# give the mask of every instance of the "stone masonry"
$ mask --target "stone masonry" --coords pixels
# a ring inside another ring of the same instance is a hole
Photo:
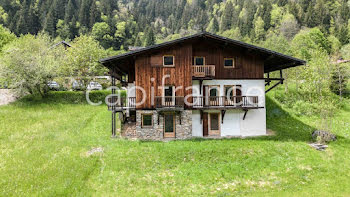
[[[158,122],[158,112],[155,110],[136,110],[136,122],[128,122],[122,125],[122,136],[130,139],[153,140],[164,140],[163,133],[164,121],[163,115],[159,115],[159,125]],[[185,110],[181,112],[181,125],[180,122],[179,113],[175,115],[176,119],[176,128],[175,126],[176,139],[188,139],[192,137],[192,110]],[[153,126],[151,127],[146,127],[142,128],[142,124],[141,115],[143,114],[152,114]]]

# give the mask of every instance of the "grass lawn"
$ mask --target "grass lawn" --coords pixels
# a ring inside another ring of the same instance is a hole
[[[331,143],[325,152],[316,151],[308,146],[310,135],[319,122],[317,117],[294,117],[280,108],[273,100],[269,99],[267,107],[268,113],[268,127],[276,132],[276,136],[250,139],[198,140],[162,142],[147,142],[112,139],[110,135],[110,115],[105,106],[92,106],[81,104],[62,104],[51,102],[44,103],[25,101],[0,107],[0,196],[128,196],[132,195],[143,196],[212,195],[216,196],[235,195],[264,196],[298,196],[303,195],[350,196],[350,104],[338,112],[333,125],[333,132],[338,135],[338,141]],[[95,147],[103,147],[104,152],[89,156],[85,153]]]

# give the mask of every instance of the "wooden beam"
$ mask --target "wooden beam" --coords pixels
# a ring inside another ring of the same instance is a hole
[[[284,80],[284,78],[262,78],[266,81],[269,81],[267,80],[274,81],[274,80],[277,81]]]
[[[284,80],[282,80],[278,82],[271,87],[269,89],[265,91],[265,95],[267,93],[274,88],[280,84],[284,83],[282,81]]]
[[[285,69],[297,66],[298,64],[295,62],[291,62],[293,63],[288,63],[280,65],[272,65],[268,66],[269,68],[263,71],[266,72],[264,73],[276,71],[278,70]]]
[[[224,122],[224,115],[225,117],[226,110],[221,110],[222,120],[221,118],[222,121],[222,125]]]
[[[283,73],[281,68],[280,73],[280,78],[283,78]],[[283,84],[283,80],[281,80],[281,84]]]
[[[200,123],[202,124],[203,116],[203,110],[200,110],[200,121],[201,119]]]
[[[276,56],[273,54],[269,55],[265,60],[265,62],[270,60],[274,58]]]
[[[248,109],[244,109],[245,113],[244,112],[243,120],[245,120],[247,112],[248,112]]]

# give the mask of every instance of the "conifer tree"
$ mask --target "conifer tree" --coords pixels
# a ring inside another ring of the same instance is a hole
[[[46,18],[46,20],[44,26],[44,31],[48,32],[49,34],[50,35],[54,37],[56,36],[56,26],[55,17],[52,10],[50,11],[49,12]]]
[[[16,31],[15,31],[18,35],[21,34],[27,34],[29,32],[30,28],[28,23],[26,22],[30,22],[28,20],[29,11],[30,7],[30,3],[26,0],[24,0],[22,4],[22,7],[19,13],[19,19],[16,26]]]
[[[67,24],[68,24],[72,21],[73,17],[74,15],[75,17],[76,7],[75,0],[69,0],[65,10],[64,22]]]
[[[96,0],[92,0],[92,3],[90,9],[90,13],[89,28],[92,28],[93,27],[95,23],[99,21],[99,11],[97,9]]]
[[[224,31],[231,28],[232,20],[232,15],[234,11],[233,5],[232,5],[231,1],[228,1],[225,5],[224,14],[223,12],[222,21],[221,30]]]
[[[271,2],[268,1],[270,0],[263,0],[262,3],[262,12],[261,14],[263,15],[260,15],[264,23],[264,29],[267,30],[270,28],[271,20],[271,13],[272,7]]]
[[[90,7],[91,3],[90,2],[89,4],[90,0],[82,0],[80,7],[79,13],[78,20],[82,29],[84,26],[85,28],[89,26],[89,15]]]
[[[150,46],[155,44],[155,40],[154,33],[151,27],[148,27],[146,32],[145,39],[145,46]]]

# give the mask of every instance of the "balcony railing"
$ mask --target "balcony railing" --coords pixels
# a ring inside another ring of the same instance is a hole
[[[169,96],[166,96],[162,97],[155,97],[155,104],[156,108],[184,108],[184,97],[180,96],[173,96],[175,97]]]
[[[201,78],[210,77],[215,77],[215,65],[193,65],[192,68],[193,77]]]
[[[205,97],[201,96],[199,97],[193,97],[193,105],[192,103],[193,108],[208,108],[212,107],[227,108],[259,108],[258,101],[258,96],[235,96],[231,97],[223,96]]]
[[[205,97],[201,96],[189,97],[187,105],[188,107],[197,108],[259,108],[259,103],[258,96],[235,96],[231,97],[223,96]],[[136,97],[113,97],[108,99],[109,103],[108,104],[108,110],[114,111],[130,109],[136,109]],[[169,96],[163,97],[155,97],[154,107],[157,108],[185,108],[184,96],[177,96],[173,97]]]
[[[108,99],[108,110],[112,110],[112,111],[116,110],[131,109],[135,109],[136,107],[136,97],[112,97]]]

